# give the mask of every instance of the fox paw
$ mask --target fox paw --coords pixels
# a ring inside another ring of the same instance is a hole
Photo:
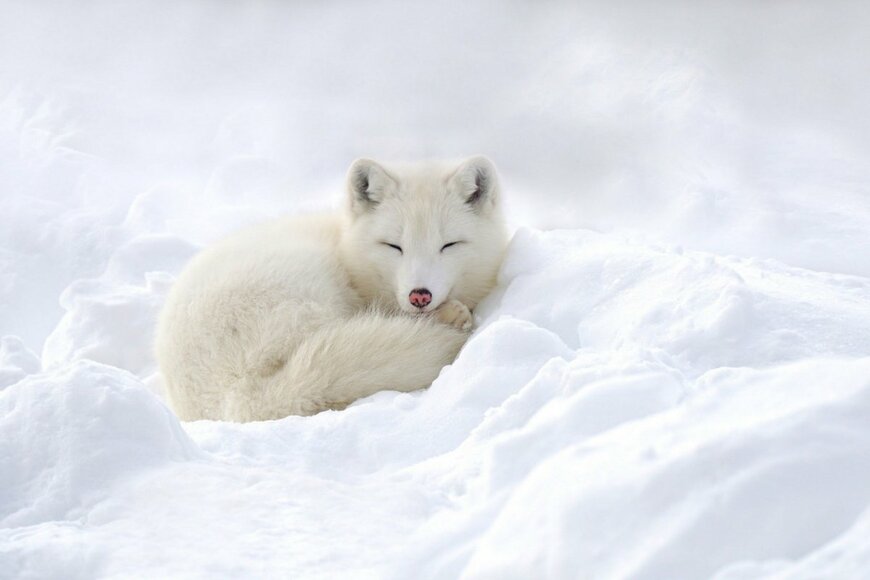
[[[450,299],[436,309],[435,313],[438,320],[443,323],[454,327],[464,331],[468,331],[472,328],[473,318],[471,312],[467,306],[461,302],[455,299]]]

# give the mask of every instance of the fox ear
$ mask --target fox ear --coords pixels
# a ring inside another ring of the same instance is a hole
[[[464,161],[450,178],[450,184],[464,199],[466,204],[476,211],[483,211],[493,208],[497,203],[499,189],[497,172],[493,163],[487,158],[483,156],[474,156]]]
[[[380,203],[391,188],[395,187],[396,183],[386,170],[373,160],[362,158],[353,162],[348,172],[347,185],[351,210],[356,214],[372,209]]]

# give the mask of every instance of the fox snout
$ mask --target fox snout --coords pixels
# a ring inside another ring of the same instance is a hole
[[[409,300],[412,305],[420,309],[424,308],[432,302],[432,294],[427,288],[418,288],[411,291],[409,295]]]

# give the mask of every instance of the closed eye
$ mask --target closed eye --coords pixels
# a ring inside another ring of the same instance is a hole
[[[381,242],[382,244],[390,247],[396,250],[402,255],[403,251],[401,247],[397,245],[386,242]]]
[[[466,243],[463,241],[456,241],[454,242],[448,243],[444,245],[441,249],[441,253],[442,252],[448,248],[456,245],[459,244]]]

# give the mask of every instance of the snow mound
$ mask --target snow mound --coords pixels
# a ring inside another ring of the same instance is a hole
[[[155,321],[173,279],[166,271],[177,271],[195,252],[195,246],[172,235],[139,235],[120,245],[107,259],[104,272],[98,277],[74,280],[61,294],[59,302],[65,313],[55,328],[46,338],[42,353],[42,363],[47,368],[54,368],[78,360],[91,360],[119,367],[140,375],[146,375],[154,370],[152,350]]]
[[[621,398],[642,386],[655,393],[657,377],[618,376],[587,383],[570,395],[557,396],[517,429],[497,435],[485,456],[483,474],[457,509],[427,524],[439,542],[451,549],[424,552],[432,578],[462,575],[469,578],[573,578],[578,570],[591,577],[624,578],[704,578],[747,561],[787,561],[801,558],[850,532],[856,516],[870,505],[870,432],[865,426],[870,407],[870,359],[854,362],[813,360],[765,371],[742,369],[712,372],[701,380],[697,394],[669,412],[667,401],[650,404],[645,398]],[[468,528],[482,528],[476,509],[493,518],[471,542],[467,539]],[[622,417],[613,416],[622,403]]]
[[[0,341],[0,391],[40,369],[40,359],[25,347],[23,342],[18,336],[5,336]]]
[[[74,282],[62,297],[67,313],[45,345],[46,372],[29,375],[0,393],[0,471],[5,477],[0,500],[2,558],[16,575],[39,577],[141,576],[266,574],[319,579],[348,573],[364,578],[512,578],[549,577],[678,578],[845,577],[870,569],[866,536],[870,506],[870,356],[870,284],[864,278],[796,269],[771,261],[723,257],[586,231],[541,232],[524,228],[511,243],[499,289],[478,308],[478,328],[457,359],[426,392],[381,392],[338,412],[249,424],[198,422],[181,425],[145,383],[153,371],[147,335],[172,274],[152,270],[190,252],[186,244],[147,239],[117,253],[101,277]],[[38,360],[15,339],[4,340],[3,367],[34,371]]]
[[[90,362],[81,362],[51,373],[33,375],[5,390],[0,401],[0,470],[4,480],[0,496],[0,524],[11,527],[26,526],[45,521],[85,519],[92,508],[109,495],[113,487],[128,478],[149,471],[170,461],[186,460],[200,455],[173,414],[132,375],[119,369]]]
[[[502,276],[513,281],[500,297],[500,308],[556,332],[570,348],[605,349],[645,348],[667,358],[671,365],[692,377],[719,366],[757,366],[815,355],[863,355],[870,340],[870,311],[867,306],[870,284],[866,278],[820,273],[789,267],[770,260],[742,259],[643,244],[584,231],[543,233],[521,230],[514,239],[514,250],[505,264]],[[547,296],[546,300],[529,300],[533,296]]]

